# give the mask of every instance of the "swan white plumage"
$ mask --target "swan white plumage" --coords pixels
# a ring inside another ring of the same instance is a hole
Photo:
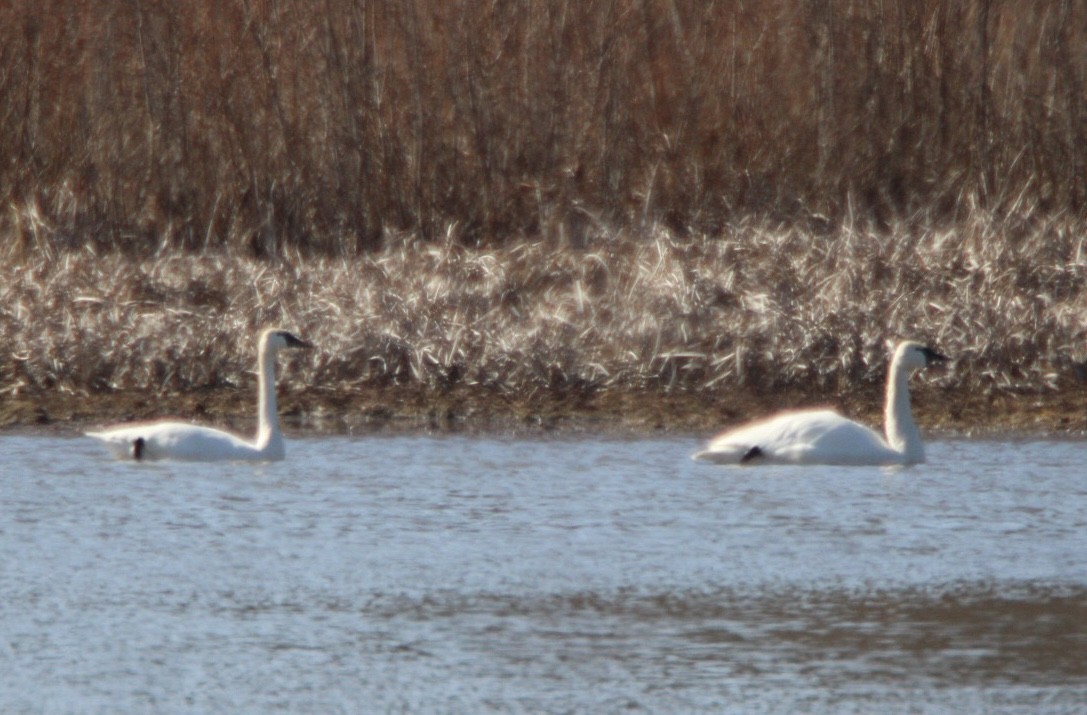
[[[722,464],[742,464],[763,462],[797,464],[862,465],[914,464],[924,462],[924,450],[920,432],[913,419],[908,388],[908,379],[911,372],[947,358],[925,346],[911,341],[904,341],[897,346],[890,363],[885,399],[885,437],[870,428],[848,419],[831,410],[808,410],[787,412],[725,432],[710,441],[703,450],[693,455],[693,459]]]
[[[276,389],[274,373],[276,354],[284,348],[311,348],[310,344],[283,330],[273,328],[264,330],[259,338],[258,357],[258,429],[255,441],[250,442],[230,433],[209,427],[174,421],[164,421],[118,426],[85,434],[102,442],[114,456],[120,459],[153,460],[168,459],[190,461],[270,461],[284,459],[285,448],[277,413]]]

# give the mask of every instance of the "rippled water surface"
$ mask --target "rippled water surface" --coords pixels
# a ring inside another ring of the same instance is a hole
[[[723,468],[690,463],[695,439],[512,439],[469,437],[311,437],[291,440],[287,462],[269,465],[134,464],[110,461],[90,439],[0,436],[0,713],[346,712],[1087,713],[1087,442],[936,442],[925,466],[898,470],[867,468]]]

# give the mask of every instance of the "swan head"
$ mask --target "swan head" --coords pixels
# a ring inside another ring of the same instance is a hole
[[[271,328],[265,330],[262,334],[260,344],[262,352],[269,351],[273,353],[283,349],[293,348],[300,349],[304,349],[313,348],[312,344],[299,338],[287,331],[275,328]]]
[[[947,357],[920,343],[912,341],[903,341],[896,349],[893,361],[909,371],[922,369],[936,363],[946,361]]]

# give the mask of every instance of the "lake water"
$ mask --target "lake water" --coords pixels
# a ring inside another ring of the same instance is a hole
[[[907,469],[782,467],[728,468],[694,464],[687,457],[699,444],[693,438],[504,438],[469,436],[310,436],[289,441],[287,461],[266,466],[115,463],[91,440],[40,435],[0,435],[0,713],[1084,713],[1087,706],[1087,441],[944,441],[929,444],[929,464]]]

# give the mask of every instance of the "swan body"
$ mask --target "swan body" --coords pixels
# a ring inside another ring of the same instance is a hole
[[[898,345],[891,360],[887,383],[885,410],[885,436],[865,426],[846,418],[831,410],[808,410],[787,412],[728,431],[711,440],[703,450],[693,455],[693,459],[722,464],[752,464],[762,462],[797,464],[866,465],[914,464],[924,462],[924,451],[920,433],[912,417],[908,388],[908,377],[911,372],[947,358],[918,343],[906,340]]]
[[[310,344],[283,330],[267,329],[261,334],[258,350],[259,359],[258,384],[258,431],[255,441],[251,442],[233,434],[209,427],[174,421],[161,421],[131,425],[123,425],[85,434],[102,442],[113,455],[119,459],[205,461],[271,461],[284,459],[285,445],[278,421],[274,372],[276,354],[284,348],[310,348]]]

